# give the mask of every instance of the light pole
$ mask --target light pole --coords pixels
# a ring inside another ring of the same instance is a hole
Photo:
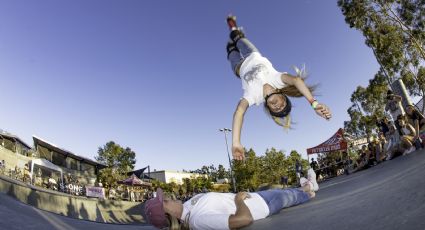
[[[233,186],[233,192],[236,192],[236,184],[235,179],[233,173],[233,168],[231,160],[230,155],[228,148],[227,133],[232,131],[231,129],[225,128],[221,128],[223,129],[219,129],[219,131],[223,132],[225,136],[226,149],[228,157],[230,170],[230,176],[232,180]]]

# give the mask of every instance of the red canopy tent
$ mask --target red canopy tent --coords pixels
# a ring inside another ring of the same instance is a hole
[[[148,186],[148,187],[152,186],[152,184],[147,182],[145,182],[140,179],[134,174],[133,173],[130,177],[124,180],[120,181],[118,181],[118,184],[122,184],[130,186]]]
[[[345,139],[343,137],[343,130],[341,127],[333,136],[324,142],[319,145],[315,147],[309,148],[307,149],[307,153],[308,155],[312,154],[323,153],[334,151],[343,150],[347,150],[347,143]]]

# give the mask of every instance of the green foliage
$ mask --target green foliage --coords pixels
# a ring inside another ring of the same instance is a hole
[[[345,132],[354,136],[369,136],[373,133],[376,128],[376,124],[377,118],[383,117],[386,100],[385,98],[388,87],[384,76],[381,71],[376,74],[374,78],[369,81],[369,85],[365,88],[360,86],[352,93],[351,98],[352,105],[350,107],[347,111],[351,119],[351,120],[344,123]]]
[[[362,32],[365,38],[366,45],[372,49],[381,68],[377,75],[385,78],[388,83],[393,81],[398,78],[402,78],[411,95],[424,97],[425,93],[425,71],[423,65],[425,61],[425,53],[424,49],[425,39],[425,1],[421,0],[403,0],[399,1],[389,0],[338,0],[338,4],[345,18],[346,23],[351,27],[356,29]],[[373,113],[377,109],[368,107],[375,104],[368,98],[361,98],[368,103],[362,108],[365,112]],[[348,123],[346,129],[351,132],[355,131],[355,124]],[[363,128],[361,131],[365,132],[367,128]],[[350,108],[351,112],[355,112],[353,108]]]
[[[233,161],[237,191],[244,191],[248,190],[253,191],[257,190],[261,186],[265,186],[275,184],[280,184],[281,179],[283,176],[287,176],[289,181],[296,183],[295,167],[295,163],[298,158],[302,164],[304,170],[307,170],[309,165],[308,160],[302,159],[300,154],[295,151],[291,151],[290,155],[286,157],[283,151],[278,151],[273,148],[265,151],[267,152],[262,156],[256,156],[255,152],[251,149],[246,152],[246,161]]]
[[[219,164],[217,172],[217,179],[222,179],[227,178],[229,177],[228,173],[223,165]]]
[[[106,143],[103,147],[98,148],[98,155],[94,158],[99,162],[108,166],[100,172],[99,179],[111,186],[117,186],[117,181],[125,179],[126,173],[130,171],[134,168],[136,161],[135,157],[136,153],[128,147],[124,148],[112,141]]]

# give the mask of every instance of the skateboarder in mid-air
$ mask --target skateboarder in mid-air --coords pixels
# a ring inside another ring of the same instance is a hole
[[[227,22],[230,32],[230,40],[227,45],[227,57],[236,76],[241,79],[244,92],[242,99],[239,102],[233,117],[232,155],[235,160],[242,160],[245,158],[244,153],[244,148],[241,144],[240,137],[244,115],[248,108],[253,105],[259,105],[264,103],[264,108],[266,112],[278,125],[289,128],[290,121],[289,116],[291,109],[291,102],[288,97],[305,97],[318,115],[328,120],[332,117],[331,113],[328,107],[315,99],[312,94],[314,87],[309,87],[304,83],[305,71],[296,69],[297,76],[292,76],[285,72],[277,72],[267,58],[263,57],[256,47],[246,38],[244,34],[237,25],[235,16],[228,16]]]

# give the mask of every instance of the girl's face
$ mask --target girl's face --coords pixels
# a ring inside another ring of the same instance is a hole
[[[271,111],[275,113],[277,113],[283,110],[286,106],[286,98],[281,94],[273,94],[268,98],[266,102],[269,109]]]
[[[412,106],[408,106],[406,109],[407,114],[411,115],[413,112],[413,107]]]
[[[399,119],[398,122],[400,126],[404,127],[405,126],[405,122],[404,119]]]

